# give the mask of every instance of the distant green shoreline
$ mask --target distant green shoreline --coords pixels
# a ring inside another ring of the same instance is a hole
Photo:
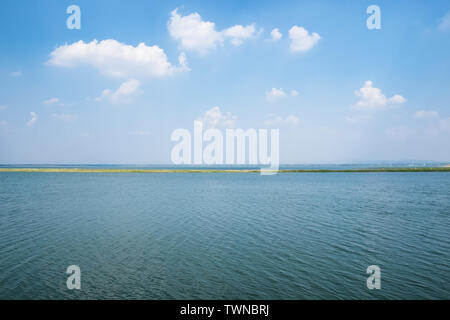
[[[0,172],[33,172],[56,173],[260,173],[259,169],[189,169],[99,169],[77,168],[0,168]],[[278,173],[348,173],[393,172],[450,172],[450,167],[413,167],[409,168],[400,167],[396,168],[378,168],[356,169],[286,169],[278,170]]]

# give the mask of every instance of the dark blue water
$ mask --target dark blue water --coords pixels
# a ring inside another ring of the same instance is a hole
[[[161,299],[450,299],[450,173],[287,173],[270,176],[248,173],[181,174],[115,173],[4,173],[0,174],[0,299],[92,299],[96,298]],[[67,290],[65,269],[70,265],[78,265],[81,269],[81,290]],[[366,286],[366,267],[377,264],[381,269],[381,290],[368,290]]]

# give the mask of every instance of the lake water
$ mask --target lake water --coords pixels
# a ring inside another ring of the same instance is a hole
[[[331,299],[450,299],[450,173],[286,173],[270,176],[248,173],[173,173],[167,174],[127,173],[4,173],[0,174],[0,299]],[[78,265],[81,269],[81,290],[67,290],[65,269],[70,265]],[[370,264],[381,267],[381,290],[368,290],[366,269]]]

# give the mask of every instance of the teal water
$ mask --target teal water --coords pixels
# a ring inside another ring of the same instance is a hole
[[[310,299],[450,299],[450,173],[309,173],[263,176],[247,173],[183,174],[95,173],[0,173],[0,299]],[[78,265],[81,269],[81,290],[67,290],[65,269],[70,265]],[[381,269],[381,290],[368,290],[366,286],[366,267],[377,264]]]

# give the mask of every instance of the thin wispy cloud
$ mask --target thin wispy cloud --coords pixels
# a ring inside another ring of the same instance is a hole
[[[274,102],[287,96],[285,92],[282,88],[273,88],[268,92],[266,94],[266,100],[270,102]]]
[[[266,120],[265,121],[264,123],[269,126],[284,125],[295,125],[299,124],[299,119],[297,116],[293,115],[288,115],[287,117],[283,117],[278,115],[272,114],[271,116],[270,114],[270,119]]]
[[[55,106],[64,107],[71,106],[74,104],[72,103],[66,103],[64,102],[60,99],[56,97],[54,97],[43,101],[42,104],[44,104],[46,106]]]
[[[60,99],[55,97],[53,98],[51,98],[44,101],[43,102],[44,105],[52,105],[56,104],[60,102]]]
[[[99,97],[94,100],[97,101],[102,101],[106,100],[114,104],[127,104],[131,102],[133,98],[139,95],[143,92],[140,88],[141,82],[135,79],[131,79],[121,84],[117,90],[105,89]]]
[[[266,100],[270,102],[275,102],[288,96],[288,92],[287,94],[282,88],[272,88],[270,91],[266,92]],[[291,90],[289,93],[292,97],[298,96],[299,94],[297,90]]]
[[[417,111],[414,116],[415,118],[420,119],[438,118],[439,116],[438,112],[434,111],[430,111],[420,110],[421,111]]]
[[[450,30],[450,11],[448,11],[442,18],[440,21],[439,26],[438,24],[438,29],[442,31],[446,31]]]
[[[27,126],[32,127],[34,126],[38,119],[38,115],[34,112],[30,112],[30,117],[31,117],[29,121],[27,122]]]

